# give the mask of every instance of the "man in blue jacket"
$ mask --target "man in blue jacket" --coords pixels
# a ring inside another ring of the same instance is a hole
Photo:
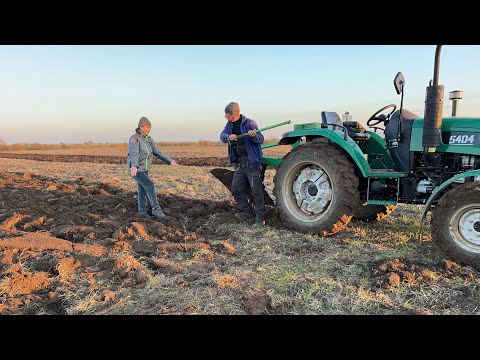
[[[261,144],[264,142],[264,136],[260,133],[257,134],[258,127],[255,121],[240,113],[239,105],[235,102],[231,102],[225,108],[225,117],[228,121],[224,129],[220,135],[220,140],[224,143],[228,143],[228,157],[230,162],[234,167],[234,174],[232,184],[232,193],[241,211],[235,214],[236,219],[243,221],[253,219],[252,208],[248,201],[246,190],[248,181],[255,204],[254,214],[255,218],[254,226],[263,226],[265,223],[265,208],[263,191],[262,164],[261,166],[262,152]],[[248,133],[248,136],[237,139],[237,135]]]

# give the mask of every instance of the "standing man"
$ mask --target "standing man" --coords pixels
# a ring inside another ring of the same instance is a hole
[[[255,121],[240,113],[239,105],[235,102],[231,102],[225,108],[225,117],[228,121],[224,129],[220,135],[220,140],[224,143],[228,143],[228,157],[230,162],[234,167],[234,174],[232,184],[232,193],[241,211],[234,215],[238,220],[243,221],[253,218],[253,214],[251,206],[248,201],[246,190],[247,182],[250,186],[252,195],[255,203],[255,221],[254,226],[263,226],[265,223],[265,210],[263,189],[262,168],[261,162],[262,156],[262,150],[261,145],[264,141],[264,136],[260,133],[256,133],[258,127]],[[248,133],[248,136],[237,139],[237,135]]]
[[[146,117],[142,117],[139,121],[138,126],[135,130],[135,134],[131,136],[129,140],[127,161],[130,174],[138,184],[138,196],[137,198],[139,215],[147,218],[151,218],[147,212],[147,198],[152,207],[152,213],[153,217],[160,221],[166,220],[166,216],[160,208],[155,190],[155,186],[148,174],[152,164],[153,156],[157,157],[167,164],[175,166],[180,166],[177,162],[169,157],[160,150],[149,134],[151,130],[151,123]]]

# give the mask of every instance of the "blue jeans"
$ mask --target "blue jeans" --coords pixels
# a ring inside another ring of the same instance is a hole
[[[147,212],[147,197],[153,209],[154,208],[159,206],[157,197],[155,191],[155,186],[152,180],[148,176],[148,172],[138,171],[136,176],[132,178],[134,178],[137,183],[138,191],[138,212]]]

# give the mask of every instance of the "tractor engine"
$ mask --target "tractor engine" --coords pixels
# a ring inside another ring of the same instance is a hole
[[[443,164],[444,171],[452,172],[452,171],[457,173],[472,170],[480,169],[480,156],[459,154],[451,154],[447,153],[442,155],[444,159]]]
[[[479,169],[480,167],[480,157],[471,155],[466,155],[468,156],[462,156],[461,159],[461,166],[463,170],[470,170]]]
[[[435,188],[452,177],[463,172],[473,170],[480,169],[480,156],[459,154],[443,153],[437,153],[439,167],[432,167],[425,164],[422,154],[416,154],[415,159],[415,165],[414,176],[402,181],[401,197],[409,203],[422,203],[428,198]]]

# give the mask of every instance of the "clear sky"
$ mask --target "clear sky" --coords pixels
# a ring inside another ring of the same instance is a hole
[[[127,45],[73,45],[69,46],[51,45],[21,46],[1,45],[0,50],[0,138],[7,143],[38,143],[126,142],[134,130],[141,116],[147,116],[152,122],[152,137],[157,141],[180,141],[217,140],[225,123],[224,106],[231,101],[238,101],[242,113],[255,120],[262,127],[291,119],[293,124],[320,121],[320,111],[350,112],[354,119],[363,123],[378,109],[390,103],[400,104],[400,98],[393,88],[393,77],[401,70],[406,78],[404,107],[420,116],[424,113],[425,89],[433,75],[435,45],[246,45]],[[480,45],[444,45],[442,49],[439,83],[445,86],[444,116],[451,115],[451,103],[448,99],[448,91],[463,90],[464,99],[459,103],[459,115],[480,117]],[[268,137],[277,136],[293,127],[289,125],[263,133]]]

